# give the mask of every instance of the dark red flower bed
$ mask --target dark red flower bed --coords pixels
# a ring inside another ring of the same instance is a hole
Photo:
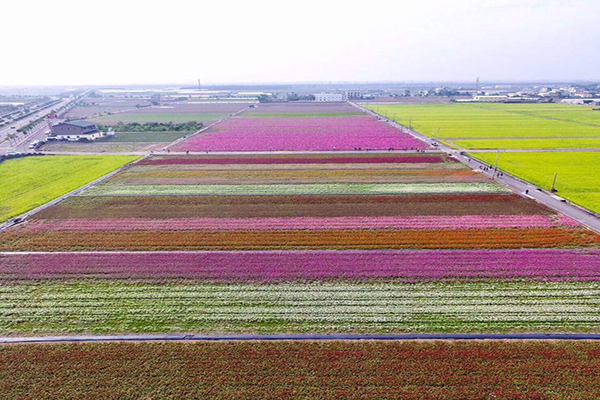
[[[256,398],[389,399],[600,399],[600,344],[596,342],[381,342],[359,342],[335,341],[326,342],[110,343],[17,345],[0,347],[0,392],[4,399],[72,398],[124,399],[195,398],[243,399]]]

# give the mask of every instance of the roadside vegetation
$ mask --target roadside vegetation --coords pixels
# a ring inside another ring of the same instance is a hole
[[[116,132],[194,132],[203,128],[203,122],[188,121],[190,122],[179,123],[167,122],[157,122],[139,123],[135,122],[129,123],[124,123],[120,122],[115,125],[107,126],[99,124],[98,128],[103,131],[106,131],[110,128]]]

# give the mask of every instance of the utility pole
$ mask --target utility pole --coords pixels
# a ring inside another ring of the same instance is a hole
[[[551,189],[551,193],[552,192],[554,193],[558,191],[555,186],[557,178],[557,173],[555,173]]]
[[[494,174],[493,176],[495,177],[497,173],[498,168],[498,164],[500,153],[500,149],[498,149],[497,152],[496,160],[495,161]]]

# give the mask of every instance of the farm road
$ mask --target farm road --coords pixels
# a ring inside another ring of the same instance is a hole
[[[228,155],[232,156],[255,155],[310,155],[319,154],[334,155],[357,154],[413,154],[415,150],[408,150],[383,150],[357,151],[358,150],[315,151],[225,151],[193,152],[195,151],[183,152],[168,151],[162,150],[151,152],[69,152],[47,151],[41,151],[42,154],[67,155],[141,155],[145,156],[152,155],[172,155],[176,156],[187,155],[191,155],[198,156],[202,155],[215,156]],[[586,152],[593,152],[600,151],[600,148],[585,148],[583,149],[503,149],[502,152],[507,153],[513,152],[517,153],[526,152],[571,152],[575,151]],[[440,149],[422,150],[421,153],[427,153],[436,154],[440,152],[442,146],[440,144]],[[472,153],[480,153],[495,152],[495,150],[467,150]],[[455,153],[455,149],[448,148]]]
[[[215,335],[184,334],[176,335],[163,334],[153,335],[104,335],[55,336],[9,337],[0,337],[0,344],[51,343],[100,342],[130,342],[153,341],[337,341],[342,340],[359,341],[363,340],[396,341],[427,340],[600,340],[600,334],[566,334],[556,333],[544,334],[524,333],[522,334],[388,334],[301,334],[289,334],[255,335],[251,334]]]

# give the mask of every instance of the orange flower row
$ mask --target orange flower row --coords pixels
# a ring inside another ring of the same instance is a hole
[[[0,250],[41,251],[98,250],[189,250],[314,249],[492,249],[587,247],[600,245],[600,235],[578,228],[512,228],[514,229],[404,230],[290,230],[255,231],[94,231],[85,232],[49,231],[32,232],[25,229],[6,232],[0,235]]]

